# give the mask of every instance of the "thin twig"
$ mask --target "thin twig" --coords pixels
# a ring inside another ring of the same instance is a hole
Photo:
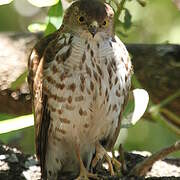
[[[169,154],[176,151],[180,150],[180,141],[177,141],[176,143],[171,146],[159,151],[160,152],[157,152],[152,155],[146,159],[142,162],[141,162],[134,167],[130,172],[130,175],[141,176],[145,176],[146,174],[155,162],[166,157]]]
[[[159,109],[165,106],[171,102],[175,99],[179,97],[180,97],[180,88],[179,90],[165,99],[158,104],[151,107],[149,110],[150,113],[154,112],[159,111]]]
[[[160,109],[160,113],[166,114],[164,115],[169,118],[167,120],[171,122],[173,124],[178,125],[176,126],[180,127],[180,117],[178,116],[174,113],[165,108],[161,108],[163,109]]]
[[[156,123],[156,120],[159,124],[160,122],[160,125],[167,127],[167,128],[175,133],[179,136],[180,135],[180,131],[178,126],[172,123],[171,121],[167,120],[167,118],[163,116],[160,112],[156,112],[158,113],[150,113],[150,115],[151,119],[155,121]]]
[[[118,4],[116,1],[115,3],[117,7],[116,15],[115,18],[116,23],[117,22],[122,12],[122,11],[124,8],[126,1],[127,0],[120,0],[122,1]]]

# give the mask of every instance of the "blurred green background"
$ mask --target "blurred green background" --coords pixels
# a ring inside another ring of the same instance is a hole
[[[121,27],[120,23],[117,28],[122,32],[118,34],[123,42],[130,43],[173,43],[180,44],[180,11],[177,7],[172,0],[146,0],[147,3],[145,7],[142,7],[136,0],[132,0],[126,2],[125,6],[129,11],[132,17],[132,24],[129,28],[125,29]],[[122,129],[120,140],[123,143],[126,150],[137,150],[154,152],[173,143],[180,138],[180,136],[176,133],[165,126],[163,126],[161,122],[157,120],[156,122],[148,120],[149,119],[142,118],[136,125],[128,129]],[[6,5],[0,5],[0,32],[7,32],[11,31],[22,32],[28,32],[28,26],[33,23],[47,24],[48,20],[47,13],[48,15],[48,7],[39,7],[31,5],[27,0],[15,0],[11,3]],[[7,133],[0,134],[0,140],[7,144],[10,144],[17,147],[26,153],[34,153],[34,131],[33,127],[31,127]],[[13,115],[8,115],[0,114],[0,121],[2,121],[13,118]],[[123,22],[124,13],[120,17]],[[176,156],[180,155],[180,154],[176,153]],[[26,119],[24,117],[24,122]],[[44,28],[44,26],[40,28]]]

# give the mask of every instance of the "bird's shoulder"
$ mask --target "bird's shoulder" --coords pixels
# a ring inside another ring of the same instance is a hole
[[[57,31],[53,33],[45,37],[44,37],[36,43],[31,52],[28,59],[28,82],[31,93],[33,93],[33,89],[34,81],[37,75],[38,70],[43,63],[39,63],[42,61],[44,54],[44,53],[50,42],[57,38]]]

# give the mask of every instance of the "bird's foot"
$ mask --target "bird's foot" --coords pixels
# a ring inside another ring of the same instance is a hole
[[[89,180],[89,178],[97,180],[99,179],[97,175],[95,174],[91,174],[93,173],[88,172],[84,165],[80,155],[80,151],[78,146],[76,146],[76,153],[79,161],[80,167],[80,173],[78,177],[77,176],[76,180]]]
[[[102,145],[98,142],[96,145],[96,153],[95,157],[92,162],[92,167],[95,167],[97,165],[98,161],[102,159],[104,157],[107,162],[109,166],[109,169],[111,176],[114,176],[115,174],[113,167],[115,167],[115,169],[119,169],[117,170],[121,169],[121,165],[122,166],[120,162],[113,157],[110,157],[107,152]]]
[[[98,180],[99,179],[97,175],[95,174],[89,173],[86,169],[82,170],[82,168],[80,171],[80,175],[75,179],[78,180],[89,180],[89,178],[92,179]]]
[[[81,164],[83,163],[81,160],[80,165],[80,173],[78,177],[77,176],[76,180],[89,180],[89,178],[92,179],[98,180],[99,179],[97,175],[92,173],[88,172],[84,165],[85,164]]]

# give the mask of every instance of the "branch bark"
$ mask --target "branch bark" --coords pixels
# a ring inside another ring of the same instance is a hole
[[[180,75],[180,45],[166,44],[127,44],[127,48],[132,56],[132,60],[134,67],[134,71],[137,78],[145,89],[148,91],[153,102],[157,104],[168,97],[174,94],[180,90],[180,83],[179,79]],[[180,96],[167,105],[167,109],[173,112],[180,117]]]
[[[37,180],[41,178],[40,168],[38,163],[37,160],[34,155],[32,156],[25,154],[14,148],[4,145],[0,143],[0,179],[7,180],[24,180],[26,179]],[[180,175],[180,163],[179,159],[165,159],[162,161],[157,161],[155,166],[146,174],[146,178],[148,180],[178,180]],[[125,153],[125,160],[127,163],[127,171],[130,172],[134,167],[137,163],[141,163],[146,160],[147,157],[144,156],[142,152],[138,152],[138,154],[130,153]],[[96,173],[103,176],[102,179],[107,180],[107,179],[112,180],[130,180],[128,179],[137,180],[142,180],[146,179],[143,177],[137,176],[131,175],[133,176],[128,176],[124,175],[120,176],[118,175],[114,177],[110,176],[108,172],[101,166],[100,165],[97,171],[96,169]]]

